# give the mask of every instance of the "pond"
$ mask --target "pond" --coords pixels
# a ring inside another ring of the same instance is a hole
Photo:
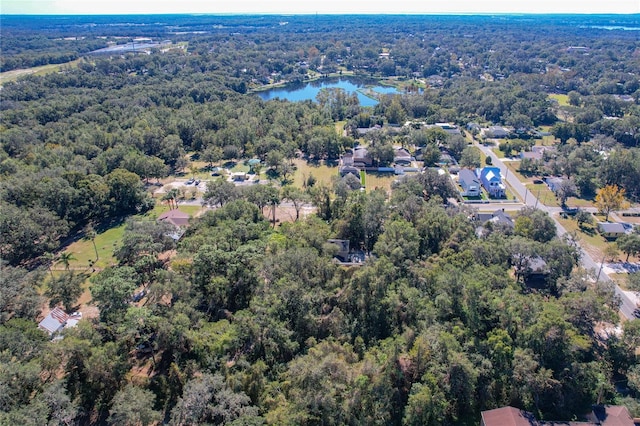
[[[360,89],[364,89],[371,90],[380,94],[387,94],[400,93],[397,89],[393,87],[377,85],[375,80],[366,81],[361,79],[353,78],[343,78],[328,78],[304,83],[292,84],[263,91],[256,93],[264,100],[268,100],[277,98],[294,102],[308,100],[315,101],[317,95],[322,88],[339,88],[343,89],[348,93],[356,93],[361,106],[373,106],[377,105],[378,101],[358,91]]]

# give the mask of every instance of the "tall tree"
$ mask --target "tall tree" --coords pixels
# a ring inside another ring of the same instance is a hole
[[[117,392],[113,399],[108,420],[109,425],[138,426],[145,426],[153,424],[161,420],[161,414],[153,409],[155,402],[155,396],[151,391],[129,384]]]
[[[614,184],[612,185],[607,185],[597,191],[595,199],[595,204],[599,211],[605,214],[605,221],[608,221],[608,217],[611,212],[619,210],[626,206],[625,195],[625,189]]]
[[[88,276],[84,274],[77,274],[73,271],[68,271],[68,270],[59,276],[48,281],[45,294],[49,299],[49,304],[51,307],[55,306],[59,303],[62,303],[66,311],[70,311],[72,310],[77,299],[81,296],[83,291],[82,284]]]

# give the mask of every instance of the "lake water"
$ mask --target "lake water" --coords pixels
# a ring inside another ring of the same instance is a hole
[[[264,100],[269,100],[278,98],[294,102],[308,100],[315,101],[317,95],[322,88],[339,88],[343,89],[348,93],[356,93],[361,106],[373,106],[377,105],[378,101],[359,92],[358,89],[367,88],[381,94],[387,94],[400,93],[393,87],[376,85],[374,81],[366,82],[363,80],[351,78],[329,78],[305,83],[293,84],[256,93]]]

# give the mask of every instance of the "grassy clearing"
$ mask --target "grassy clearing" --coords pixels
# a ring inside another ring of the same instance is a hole
[[[8,71],[0,73],[0,86],[6,83],[14,81],[21,77],[29,75],[42,75],[54,72],[58,72],[65,67],[76,67],[80,60],[79,59],[62,64],[51,64],[35,67],[24,69],[20,69]]]
[[[70,262],[70,267],[74,269],[93,268],[101,269],[116,263],[114,252],[118,247],[122,239],[126,225],[124,220],[103,231],[97,230],[95,240],[95,248],[90,240],[81,239],[70,244],[64,251],[72,254],[75,259]],[[169,210],[168,205],[157,202],[155,207],[151,210],[143,215],[136,215],[132,217],[135,219],[142,220],[155,220],[163,213]],[[179,210],[194,216],[202,210],[202,206],[180,205]],[[96,261],[96,248],[98,252],[98,260]],[[62,267],[57,264],[56,268]]]
[[[366,190],[369,191],[375,190],[376,188],[380,188],[384,189],[388,192],[390,192],[392,183],[399,178],[393,173],[384,173],[366,172],[366,181],[367,183]]]
[[[318,184],[331,185],[333,177],[338,176],[338,168],[334,166],[330,167],[324,164],[320,164],[316,165],[308,163],[301,159],[296,159],[294,162],[296,169],[293,178],[293,184],[297,187],[302,188],[305,181],[310,175],[314,176]]]
[[[557,101],[560,107],[561,106],[569,106],[568,95],[564,94],[549,94],[549,98]]]
[[[95,239],[95,243],[98,253],[98,259],[96,262],[96,255],[93,243],[89,240],[79,240],[71,244],[66,248],[65,252],[72,253],[75,260],[70,261],[70,267],[75,269],[84,268],[103,268],[115,264],[114,252],[122,239],[126,223],[122,222],[102,232],[98,231]]]

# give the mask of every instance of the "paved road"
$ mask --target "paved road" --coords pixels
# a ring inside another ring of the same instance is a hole
[[[555,222],[558,236],[566,234],[566,229],[561,225],[553,214],[555,212],[557,213],[560,209],[548,207],[541,203],[530,190],[512,173],[508,169],[501,159],[497,157],[491,149],[483,145],[478,145],[484,154],[492,158],[492,164],[500,169],[502,174],[514,192],[518,195],[521,200],[526,200],[526,205],[536,207],[541,210],[547,212]],[[611,282],[610,278],[605,272],[601,271],[602,266],[601,262],[596,262],[588,253],[582,250],[581,262],[584,268],[588,270],[594,270],[598,275],[599,282]],[[628,319],[634,319],[633,311],[636,307],[634,302],[624,293],[618,285],[614,285],[615,293],[621,302],[620,307],[620,312]]]

